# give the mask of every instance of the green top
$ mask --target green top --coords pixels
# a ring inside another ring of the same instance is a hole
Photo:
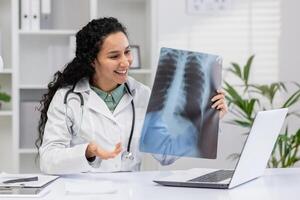
[[[112,91],[109,93],[106,92],[96,87],[92,86],[91,87],[92,90],[96,92],[101,99],[105,102],[111,112],[113,112],[123,96],[126,92],[124,84],[123,84],[121,85],[120,85]]]

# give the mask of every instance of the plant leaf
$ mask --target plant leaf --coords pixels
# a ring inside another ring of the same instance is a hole
[[[297,91],[293,93],[283,105],[282,108],[286,108],[291,106],[299,101],[300,97],[300,89],[297,90]]]
[[[231,63],[232,67],[232,68],[228,70],[237,76],[241,79],[243,79],[242,75],[241,68],[237,63]]]
[[[246,65],[244,66],[243,73],[243,78],[247,89],[249,79],[250,67],[251,69],[252,62],[254,58],[254,55],[252,55],[247,61]]]
[[[0,101],[7,102],[9,102],[11,99],[10,95],[6,94],[8,93],[0,92]]]

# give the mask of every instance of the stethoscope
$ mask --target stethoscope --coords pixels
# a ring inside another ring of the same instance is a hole
[[[74,92],[75,84],[72,88],[67,91],[64,97],[65,113],[65,120],[67,127],[68,131],[71,135],[76,136],[77,133],[79,133],[82,122],[84,101],[82,94],[78,92]],[[133,115],[132,120],[131,130],[127,147],[126,151],[122,152],[121,158],[123,161],[128,160],[132,161],[134,160],[134,156],[132,152],[130,150],[132,138],[134,130],[135,120],[135,108],[133,99],[132,99],[131,103]],[[76,131],[74,130],[75,128],[75,124],[74,122],[75,120],[73,111],[70,108],[68,104],[71,100],[75,100],[78,101],[78,99],[73,96],[69,98],[68,98],[70,94],[75,94],[78,98],[79,96],[80,104],[81,115],[80,122],[80,126],[78,126]],[[128,93],[132,96],[132,94],[127,83],[125,83],[125,86]]]

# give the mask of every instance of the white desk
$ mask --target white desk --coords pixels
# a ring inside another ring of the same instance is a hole
[[[76,175],[76,178],[88,179],[90,178],[100,180],[109,180],[113,181],[118,189],[116,193],[112,194],[82,195],[76,196],[74,195],[66,195],[63,188],[64,182],[64,178],[61,178],[51,185],[52,189],[51,192],[41,199],[68,199],[72,200],[77,199],[83,200],[86,199],[93,200],[91,199],[128,200],[161,200],[165,199],[178,200],[194,200],[192,199],[202,200],[256,200],[260,199],[265,200],[296,200],[300,199],[300,168],[292,168],[288,169],[267,169],[264,176],[230,190],[214,189],[187,188],[177,187],[171,187],[161,186],[151,181],[156,177],[168,175],[168,172],[162,172],[156,171],[148,172],[124,173],[86,174]]]

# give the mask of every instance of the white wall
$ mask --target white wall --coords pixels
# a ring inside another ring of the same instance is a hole
[[[281,81],[296,81],[300,84],[300,49],[299,51],[300,45],[300,23],[299,25],[300,14],[299,10],[300,6],[300,1],[296,0],[282,0],[281,6],[282,20],[280,44],[279,55],[279,67],[280,75],[279,77]],[[295,118],[291,121],[291,125],[292,130],[296,130],[300,127],[299,118]],[[300,105],[298,104],[296,109],[300,111]],[[295,165],[300,167],[300,161]]]
[[[282,15],[281,22],[281,34],[275,46],[279,47],[279,51],[274,52],[275,58],[270,58],[279,60],[274,75],[274,81],[281,80],[296,81],[300,82],[299,78],[300,70],[297,63],[300,63],[299,49],[300,43],[300,26],[297,20],[300,16],[299,7],[300,9],[300,1],[292,0],[281,0],[281,9],[280,11]],[[168,0],[159,0],[156,7],[158,16],[157,25],[157,31],[158,47],[169,45],[175,48],[185,48],[211,51],[214,48],[190,44],[188,37],[191,37],[191,32],[194,31],[192,26],[197,24],[197,19],[199,22],[199,16],[188,16],[185,12],[185,0],[173,0],[171,5]],[[243,130],[236,128],[223,122],[231,116],[226,116],[222,123],[221,121],[222,132],[219,136],[218,157],[216,160],[184,158],[179,159],[174,165],[162,167],[160,165],[158,168],[163,170],[176,169],[184,169],[194,167],[226,167],[230,168],[235,166],[236,161],[228,160],[228,155],[240,152],[246,137],[242,135]],[[241,62],[241,61],[245,62],[245,54],[250,55],[251,51],[248,50],[245,43],[245,47],[236,55],[241,58],[233,61]],[[219,48],[222,56],[223,47]],[[155,166],[148,161],[148,166]],[[228,44],[227,49],[232,49]],[[202,27],[198,27],[200,31]],[[246,2],[246,0],[241,1]]]
[[[299,25],[300,14],[299,10],[300,6],[300,1],[296,0],[282,0],[282,24],[280,44],[280,53],[279,57],[280,65],[280,79],[290,81],[296,81],[300,82],[300,77],[299,79],[300,71],[300,23]]]

